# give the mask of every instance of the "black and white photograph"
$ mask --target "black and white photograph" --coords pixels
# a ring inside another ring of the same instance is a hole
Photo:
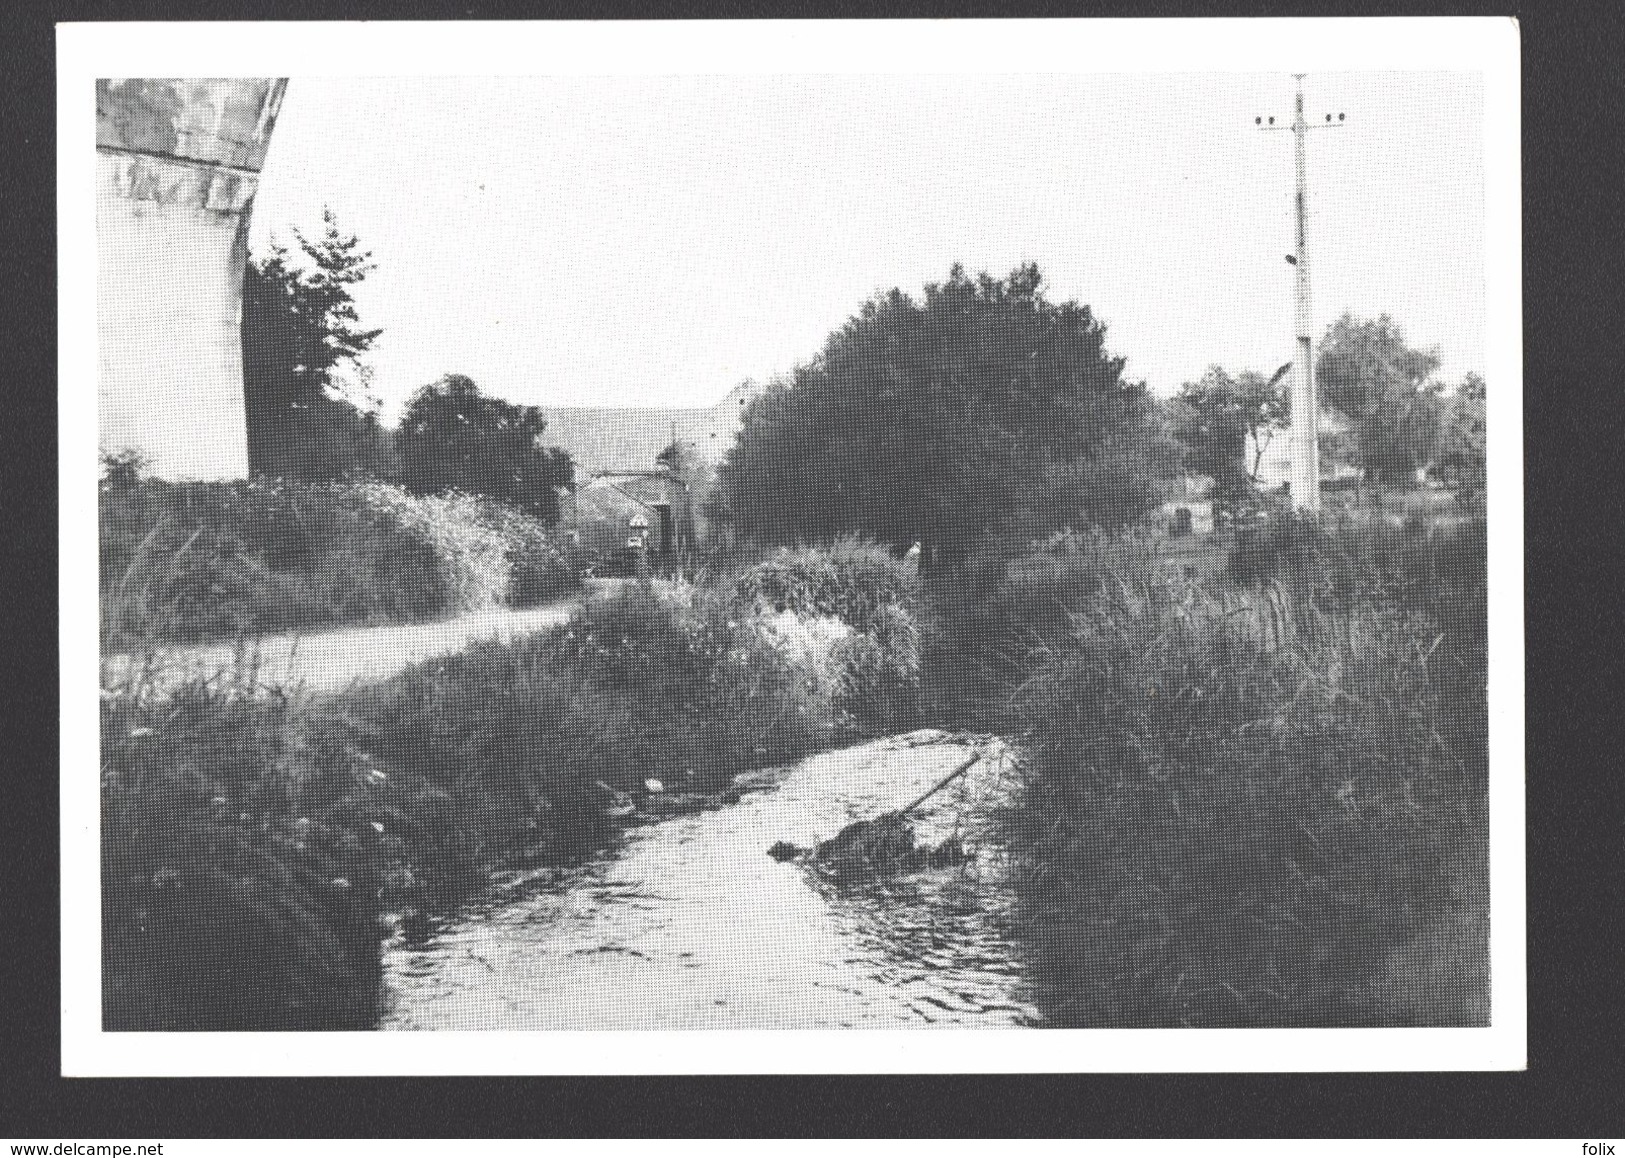
[[[1406,38],[1384,21],[901,22],[199,27],[175,39],[87,24],[61,30],[63,622],[64,1060],[76,1073],[743,1072],[937,1069],[1518,1068],[1523,1065],[1522,507],[1517,34],[1508,21],[1422,20]]]

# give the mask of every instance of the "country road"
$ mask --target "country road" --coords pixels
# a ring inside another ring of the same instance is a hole
[[[579,600],[570,598],[531,608],[517,610],[498,608],[431,623],[349,628],[326,632],[266,637],[254,643],[258,655],[257,680],[261,685],[312,692],[335,692],[356,684],[379,681],[415,662],[462,649],[475,641],[494,638],[505,640],[566,622]],[[231,671],[237,660],[237,647],[230,643],[165,647],[153,656],[153,678],[160,686],[172,686],[192,676],[211,676]],[[127,679],[134,656],[121,654],[104,658],[101,681],[104,687],[117,686]]]

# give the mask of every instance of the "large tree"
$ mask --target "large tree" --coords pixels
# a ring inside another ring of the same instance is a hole
[[[378,402],[346,384],[342,371],[349,370],[364,383],[359,361],[382,331],[361,327],[351,290],[376,268],[356,237],[341,230],[331,210],[323,209],[323,235],[313,240],[294,229],[298,253],[274,241],[266,255],[248,262],[243,285],[242,332],[245,401],[250,469],[257,474],[320,480],[379,470],[384,438],[377,419]]]
[[[1448,400],[1440,441],[1438,464],[1446,479],[1459,489],[1471,494],[1482,492],[1486,481],[1486,401],[1484,377],[1470,371]]]
[[[573,481],[573,464],[565,451],[540,445],[546,422],[541,408],[515,404],[484,395],[470,378],[451,373],[415,393],[397,431],[396,446],[403,485],[418,493],[441,493],[454,490],[489,496],[551,522],[558,518],[558,492]]]
[[[1174,431],[1186,450],[1186,469],[1213,477],[1220,497],[1235,498],[1254,486],[1263,453],[1288,416],[1287,400],[1280,381],[1288,367],[1283,367],[1271,378],[1249,370],[1233,376],[1217,365],[1211,366],[1198,382],[1184,384],[1170,406]]]
[[[921,541],[928,565],[947,565],[990,537],[1038,534],[1067,525],[1125,525],[1159,500],[1158,482],[1178,455],[1143,384],[1124,380],[1124,360],[1105,349],[1105,327],[1084,305],[1048,301],[1037,266],[1028,264],[1001,279],[968,276],[960,265],[916,300],[897,288],[875,297],[828,339],[819,355],[753,400],[740,433],[718,473],[723,506],[740,533],[761,541],[816,540],[855,530],[899,548]]]
[[[1375,320],[1360,320],[1346,313],[1331,325],[1321,344],[1316,371],[1322,398],[1349,419],[1356,463],[1376,482],[1403,483],[1419,468],[1430,464],[1437,450],[1444,410],[1442,385],[1434,377],[1441,361],[1437,351],[1410,348],[1400,327],[1386,313]]]

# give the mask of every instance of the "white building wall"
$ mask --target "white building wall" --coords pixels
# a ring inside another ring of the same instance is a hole
[[[97,309],[99,441],[104,451],[136,450],[161,477],[203,479],[243,477],[248,470],[240,339],[241,290],[249,220],[259,172],[285,83],[277,79],[99,81],[96,187],[98,275]]]

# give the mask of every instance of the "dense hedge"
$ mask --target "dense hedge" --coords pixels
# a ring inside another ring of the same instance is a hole
[[[503,603],[518,605],[551,597],[575,585],[575,570],[541,523],[489,501],[463,496],[415,497],[385,484],[308,484],[274,481],[183,483],[137,478],[126,471],[109,473],[100,490],[100,577],[102,632],[107,646],[123,649],[154,642],[197,641],[338,625],[417,621]]]

